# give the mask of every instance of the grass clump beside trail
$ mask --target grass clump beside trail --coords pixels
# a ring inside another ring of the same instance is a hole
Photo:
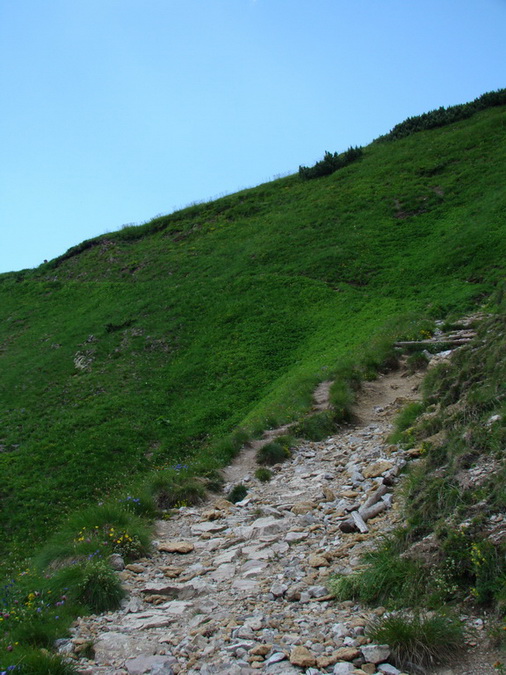
[[[81,614],[97,613],[117,609],[125,594],[118,576],[109,563],[112,557],[121,558],[124,564],[149,553],[151,535],[149,523],[129,510],[129,503],[137,498],[131,498],[125,501],[114,502],[88,508],[72,515],[37,554],[30,566],[0,584],[0,669],[23,673],[73,673],[73,669],[56,656],[39,651],[52,649],[56,639],[65,637],[73,620]]]
[[[407,408],[401,413],[394,438],[420,458],[408,471],[404,481],[404,508],[407,524],[379,548],[365,556],[363,569],[348,576],[339,576],[333,580],[334,593],[339,600],[353,598],[370,603],[381,603],[388,607],[423,606],[435,609],[453,603],[466,603],[490,609],[501,615],[506,614],[506,543],[504,539],[504,515],[506,504],[506,388],[506,308],[501,289],[488,305],[490,315],[477,327],[477,338],[458,350],[451,360],[431,369],[425,379],[423,401]]]
[[[295,440],[292,436],[284,435],[276,438],[275,440],[265,444],[257,451],[256,460],[259,465],[270,466],[287,461],[292,455],[292,446],[294,448]]]
[[[268,482],[271,480],[272,476],[272,471],[264,467],[261,467],[255,471],[255,478],[261,482],[263,483]]]
[[[396,612],[388,614],[376,620],[369,626],[367,634],[374,643],[381,644],[387,644],[392,652],[388,660],[398,667],[409,672],[425,672],[425,669],[450,662],[461,653],[465,645],[464,633],[462,625],[458,620],[447,615]]]
[[[246,486],[242,484],[236,484],[230,491],[227,496],[227,500],[233,503],[239,502],[247,496],[248,490]]]
[[[293,433],[298,437],[312,441],[319,441],[331,435],[336,431],[336,422],[334,412],[329,410],[307,416],[293,428]]]

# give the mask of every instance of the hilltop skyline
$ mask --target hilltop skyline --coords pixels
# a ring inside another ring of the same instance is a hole
[[[327,151],[342,151],[351,145],[365,145],[405,118],[439,107],[466,102],[506,84],[506,49],[503,38],[506,21],[506,3],[496,0],[439,3],[429,0],[419,6],[399,0],[387,0],[379,6],[372,2],[352,6],[342,0],[320,0],[309,7],[303,0],[199,0],[189,1],[88,0],[85,4],[62,0],[45,7],[33,0],[17,3],[5,2],[0,5],[1,84],[4,97],[1,133],[3,156],[0,178],[1,272],[37,266],[83,240],[200,201],[262,183],[280,174],[296,172],[300,164],[311,165]]]

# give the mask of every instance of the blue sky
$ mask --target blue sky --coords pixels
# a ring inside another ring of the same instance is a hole
[[[326,150],[339,152],[354,144],[364,145],[410,115],[474,99],[486,91],[506,87],[506,0],[0,0],[0,272],[36,266],[83,240],[203,200],[257,184],[319,160]]]

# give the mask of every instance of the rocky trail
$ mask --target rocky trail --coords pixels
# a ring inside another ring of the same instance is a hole
[[[329,592],[330,575],[357,569],[362,554],[377,544],[379,537],[398,525],[402,518],[395,490],[399,473],[410,456],[387,441],[396,412],[407,402],[417,398],[421,375],[400,370],[365,384],[355,412],[356,422],[322,442],[304,442],[295,450],[292,459],[275,467],[271,481],[263,484],[254,477],[256,452],[260,444],[286,431],[286,427],[270,432],[261,440],[244,449],[225,474],[229,487],[241,482],[248,487],[247,498],[235,505],[220,497],[200,507],[181,507],[170,520],[157,522],[153,557],[128,565],[119,573],[129,594],[119,611],[79,619],[70,640],[60,641],[60,651],[77,657],[81,675],[173,675],[245,675],[257,672],[272,675],[297,675],[401,673],[389,662],[389,648],[371,644],[364,633],[367,622],[385,611],[333,600]],[[447,675],[486,675],[497,671],[469,663],[436,672]],[[328,401],[328,384],[322,384],[315,394],[315,409],[324,409]]]

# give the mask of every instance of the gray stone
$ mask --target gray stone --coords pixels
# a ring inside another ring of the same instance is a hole
[[[140,656],[126,661],[125,666],[129,674],[130,675],[143,675],[146,673],[150,673],[154,675],[173,675],[173,671],[171,665],[173,661],[165,656],[159,655],[154,656]]]
[[[125,567],[125,562],[122,556],[118,554],[111,554],[108,558],[109,565],[111,566],[113,570],[118,571],[122,571]]]
[[[392,665],[387,663],[385,663],[377,665],[377,671],[385,675],[401,675],[401,670]]]
[[[114,631],[99,634],[97,639],[94,644],[95,660],[98,662],[109,662],[115,659],[119,660],[141,654],[154,654],[155,648],[148,639],[139,637],[138,635],[129,635]]]
[[[258,582],[252,580],[242,579],[237,579],[233,581],[232,586],[235,590],[239,591],[243,594],[248,595],[254,595],[258,594],[259,590],[259,586]]]
[[[285,594],[288,589],[288,586],[278,581],[279,582],[274,582],[270,588],[270,593],[276,598],[281,597]]]
[[[307,592],[311,598],[319,598],[328,595],[328,589],[324,586],[318,585],[320,586],[311,586],[307,588]]]
[[[230,563],[226,563],[221,565],[210,575],[212,579],[219,582],[235,578],[234,577],[236,572],[236,565]]]
[[[166,595],[171,598],[182,600],[187,600],[199,595],[202,591],[196,581],[190,584],[179,584],[163,582],[161,583],[155,583],[147,584],[142,590],[145,594]]]
[[[161,610],[160,611],[144,612],[137,613],[127,616],[124,621],[124,626],[129,632],[133,631],[164,627],[169,625],[175,621],[175,617]]]
[[[296,543],[301,541],[307,538],[309,533],[305,532],[291,531],[287,533],[285,537],[285,541],[289,543]]]
[[[71,639],[56,639],[54,644],[59,654],[66,655],[71,654],[74,650],[74,645]]]
[[[348,675],[355,670],[355,666],[348,662],[339,662],[334,665],[333,672],[332,670],[333,675]]]
[[[197,535],[212,533],[218,533],[223,531],[227,529],[227,524],[223,522],[214,521],[210,522],[206,520],[205,522],[197,523],[191,527],[192,534]]]
[[[142,611],[144,608],[144,604],[142,600],[138,597],[132,597],[125,603],[124,608],[125,612],[130,613],[136,613]]]
[[[390,655],[390,649],[388,645],[367,644],[360,647],[360,650],[366,662],[377,664],[383,662],[387,661]]]
[[[267,659],[266,664],[268,666],[284,660],[288,657],[287,656],[284,652],[275,652]]]

